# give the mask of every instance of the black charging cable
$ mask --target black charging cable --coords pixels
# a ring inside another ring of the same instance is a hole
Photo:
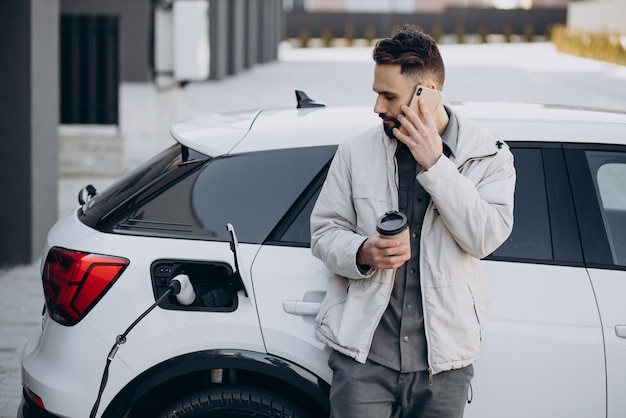
[[[180,281],[176,279],[171,279],[165,292],[144,312],[121,334],[116,337],[116,341],[108,354],[98,394],[90,414],[89,418],[95,418],[101,398],[107,383],[109,371],[109,367],[119,348],[123,344],[127,341],[127,336],[132,329],[166,298],[171,295],[177,295],[181,290],[181,285]]]

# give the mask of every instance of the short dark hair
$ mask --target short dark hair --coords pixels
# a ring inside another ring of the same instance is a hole
[[[437,84],[439,89],[443,88],[445,77],[445,72],[443,60],[440,54],[439,49],[434,39],[419,27],[414,25],[405,24],[398,32],[389,37],[379,40],[376,45],[373,52],[373,57],[376,64],[384,65],[389,64],[401,66],[401,73],[417,80],[427,77],[432,77]]]

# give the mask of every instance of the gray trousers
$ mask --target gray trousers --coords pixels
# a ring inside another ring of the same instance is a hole
[[[329,365],[334,372],[330,392],[331,418],[385,418],[390,417],[415,418],[462,418],[467,401],[470,384],[474,372],[472,365],[461,369],[438,373],[430,378],[428,372],[401,373],[369,361],[362,364],[333,350],[329,359]]]

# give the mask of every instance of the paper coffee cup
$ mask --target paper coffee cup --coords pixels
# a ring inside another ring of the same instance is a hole
[[[389,211],[379,218],[377,226],[377,231],[381,237],[388,239],[395,239],[408,246],[410,251],[410,230],[407,218],[403,213],[396,211]]]

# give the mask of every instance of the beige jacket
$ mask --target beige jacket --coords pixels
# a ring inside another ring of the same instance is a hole
[[[433,167],[416,175],[418,180],[432,198],[422,226],[420,249],[421,284],[430,374],[467,366],[477,359],[482,340],[482,331],[488,304],[488,285],[478,260],[493,252],[506,240],[512,230],[515,181],[516,177],[512,154],[506,145],[490,133],[458,115],[459,132],[457,146],[450,160],[443,155]],[[395,271],[372,269],[364,276],[356,265],[357,250],[366,238],[375,231],[378,218],[388,210],[398,210],[397,165],[394,157],[397,142],[386,137],[381,125],[366,136],[342,143],[333,160],[326,180],[311,216],[311,251],[334,273],[317,319],[316,336],[330,347],[363,363],[367,358],[375,330],[390,299]]]

